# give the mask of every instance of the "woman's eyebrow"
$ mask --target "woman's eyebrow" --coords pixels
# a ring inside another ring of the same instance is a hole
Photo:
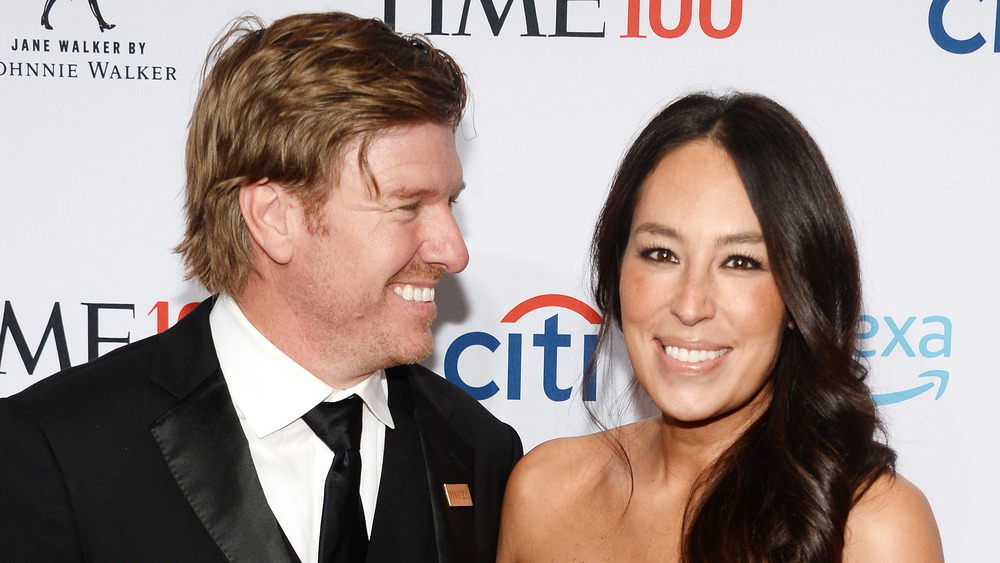
[[[717,239],[716,245],[720,247],[736,244],[751,244],[764,243],[763,235],[759,232],[753,231],[748,231],[746,232],[741,232],[724,235],[720,235]]]
[[[635,228],[635,233],[642,232],[653,235],[667,237],[677,239],[683,241],[684,237],[675,229],[659,223],[651,222],[648,222],[641,224]]]

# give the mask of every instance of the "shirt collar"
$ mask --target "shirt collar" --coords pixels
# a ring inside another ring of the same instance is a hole
[[[222,293],[217,300],[210,314],[211,332],[221,368],[235,404],[258,437],[263,437],[289,425],[324,400],[336,401],[356,393],[364,400],[366,407],[377,419],[390,428],[394,427],[387,400],[387,381],[382,369],[360,383],[346,390],[336,390],[313,375],[278,349],[251,324],[230,296]]]

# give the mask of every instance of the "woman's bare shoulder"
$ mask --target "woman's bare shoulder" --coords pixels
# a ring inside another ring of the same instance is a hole
[[[536,446],[520,460],[510,477],[507,494],[526,495],[530,498],[543,498],[547,501],[555,501],[559,498],[583,492],[590,493],[592,487],[603,478],[609,463],[616,462],[613,443],[606,432],[584,436],[554,439]],[[559,507],[568,499],[562,498]]]
[[[618,475],[622,470],[622,461],[616,454],[611,434],[599,433],[586,436],[556,439],[536,446],[518,462],[508,481],[503,504],[498,562],[547,560],[559,550],[573,550],[576,543],[596,527],[595,520],[602,520],[605,507],[629,484]]]
[[[931,508],[925,496],[917,487],[900,475],[880,476],[853,508],[848,518],[844,555],[844,562],[940,562],[944,561],[940,535]]]

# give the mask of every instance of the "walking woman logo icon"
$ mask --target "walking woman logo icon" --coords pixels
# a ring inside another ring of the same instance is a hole
[[[101,32],[115,28],[115,24],[108,23],[103,17],[97,0],[88,0],[90,8],[98,23]],[[41,18],[41,25],[48,30],[52,30],[53,28],[49,20],[49,14],[56,0],[46,0]]]

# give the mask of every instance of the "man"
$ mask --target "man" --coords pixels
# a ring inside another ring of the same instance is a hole
[[[376,561],[493,561],[504,482],[522,452],[517,434],[448,382],[413,363],[431,352],[435,285],[443,274],[464,270],[469,256],[450,208],[464,187],[454,136],[466,99],[464,78],[452,59],[423,40],[399,36],[382,23],[339,13],[285,17],[264,30],[243,20],[213,49],[214,66],[202,86],[191,120],[187,151],[187,231],[178,249],[193,275],[214,295],[167,332],[116,350],[93,362],[59,373],[0,403],[0,561],[317,561],[330,545],[353,545],[344,559]],[[311,414],[331,405],[358,405],[351,432],[360,432],[360,445],[328,446]],[[353,464],[360,447],[360,471],[351,493],[336,492],[340,467]],[[327,509],[352,498],[361,511],[338,516]]]

